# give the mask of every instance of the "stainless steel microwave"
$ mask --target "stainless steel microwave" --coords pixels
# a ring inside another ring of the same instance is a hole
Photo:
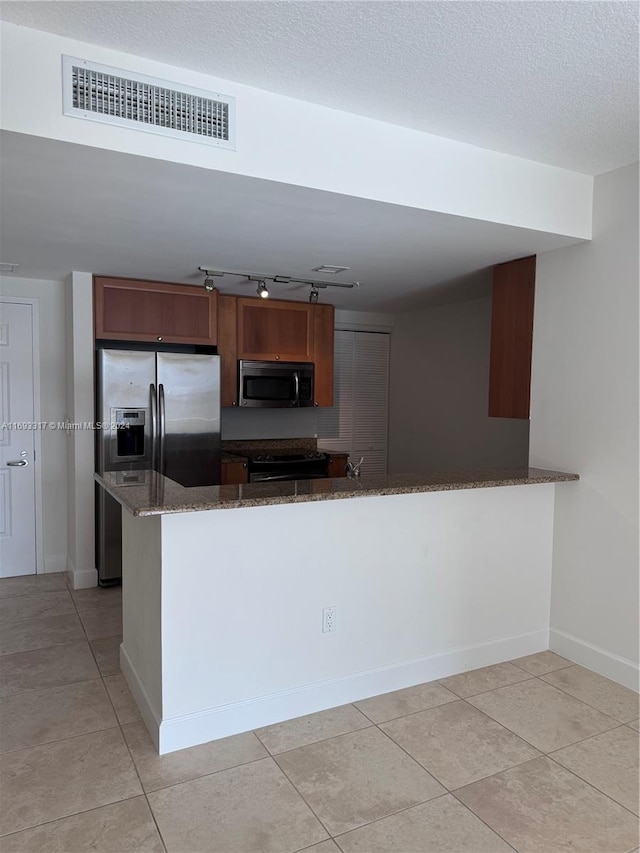
[[[309,407],[314,405],[314,364],[308,363],[239,360],[239,405],[243,407],[281,408],[290,407]]]

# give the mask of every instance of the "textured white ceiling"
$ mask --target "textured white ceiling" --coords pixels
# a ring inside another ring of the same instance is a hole
[[[638,160],[638,2],[563,2],[445,2],[318,0],[307,2],[107,2],[30,2],[2,2],[0,16],[6,20],[226,78],[290,96],[585,173],[596,174]]]
[[[190,283],[203,282],[198,266],[321,279],[312,269],[322,264],[349,265],[349,271],[326,281],[363,281],[360,291],[332,289],[322,293],[321,300],[352,310],[401,311],[422,305],[486,296],[489,279],[481,273],[493,264],[579,242],[571,238],[415,209],[35,137],[5,132],[1,133],[0,208],[1,260],[21,264],[16,274],[44,278],[65,276],[71,270]],[[255,284],[225,276],[220,289],[254,294]],[[287,298],[307,299],[309,287],[277,286],[277,292]]]

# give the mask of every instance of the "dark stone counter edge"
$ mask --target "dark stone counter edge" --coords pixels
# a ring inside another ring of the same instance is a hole
[[[148,483],[138,486],[118,486],[108,480],[110,475],[94,475],[96,480],[124,507],[136,517],[176,513],[241,508],[354,498],[521,485],[529,485],[575,481],[580,479],[578,474],[535,468],[431,474],[413,474],[364,477],[360,479],[345,478],[318,480],[186,488],[155,472],[148,472]]]

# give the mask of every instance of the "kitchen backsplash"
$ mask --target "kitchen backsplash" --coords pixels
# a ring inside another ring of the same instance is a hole
[[[314,407],[295,410],[289,409],[251,409],[223,408],[221,414],[221,439],[226,440],[237,440],[312,437],[317,436],[317,411]]]

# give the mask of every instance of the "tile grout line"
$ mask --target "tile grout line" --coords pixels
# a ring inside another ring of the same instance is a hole
[[[200,780],[206,778],[215,776],[226,771],[248,766],[274,757],[270,755],[266,755],[249,761],[227,767],[222,767],[217,770],[190,778],[189,778],[156,788],[144,793],[150,795],[176,787]],[[196,748],[212,741],[202,744],[187,748]],[[130,723],[124,725],[133,725],[144,721],[136,721],[136,723]],[[167,753],[168,756],[175,753]],[[179,753],[181,750],[177,750]]]
[[[544,673],[535,674],[531,673],[527,670],[520,664],[516,663],[519,658],[504,661],[512,664],[523,671],[534,677],[539,677],[542,675],[546,675],[565,669],[569,668],[571,666],[576,666],[575,662],[571,661],[565,666],[560,666],[555,669],[549,671]],[[543,652],[533,654],[542,654]],[[569,660],[567,657],[565,660]],[[552,651],[550,650],[544,650],[547,651]]]
[[[600,794],[618,805],[633,816],[637,821],[640,816],[621,803],[613,797],[600,789],[595,785],[582,777],[575,771],[563,765],[554,758],[552,754],[548,754],[546,757],[553,761],[557,766],[569,772]]]
[[[398,809],[398,810],[363,824],[332,836],[332,840],[336,842],[342,852],[342,848],[339,843],[339,839],[344,836],[364,828],[372,826],[385,820],[391,817],[402,814],[420,806],[426,805],[448,796],[450,792],[446,791],[430,799]]]
[[[556,751],[563,748],[577,744],[596,736],[619,727],[620,725],[624,725],[608,715],[574,697],[564,693],[563,691],[559,691],[592,710],[597,711],[610,719],[615,724],[608,728],[607,728],[574,742],[569,743],[550,751]],[[483,709],[477,707],[470,702],[468,702],[469,705],[487,716],[488,718],[497,723],[524,741],[543,755],[548,755],[548,753],[536,746],[525,738],[524,736],[516,732],[504,723],[491,716],[488,712]],[[546,682],[542,682],[550,687],[555,687]],[[542,680],[535,676],[536,680]],[[505,688],[496,688],[496,690],[503,689]],[[506,688],[512,685],[505,685]],[[487,693],[493,692],[495,691],[487,691]],[[524,682],[518,682],[519,685]],[[487,695],[486,693],[481,695]]]
[[[38,687],[22,688],[0,696],[0,701],[12,697],[41,690],[50,689],[96,680],[102,677],[98,667],[98,674],[88,678],[82,678],[42,687]],[[73,645],[84,644],[87,640],[79,639],[68,643],[60,644],[56,646],[50,646],[29,650],[22,652],[12,652],[5,655],[0,655],[0,660],[19,654],[28,654],[32,652],[43,651],[51,649],[61,649]],[[89,651],[92,652],[91,648],[89,643]]]
[[[120,726],[120,731],[132,764],[140,785],[148,810],[165,852],[167,853],[168,849],[158,823],[154,812],[149,801],[148,793],[145,788],[143,781],[141,777],[132,752],[121,725]]]
[[[609,800],[629,812],[634,818],[638,819],[638,815],[631,811],[612,797],[599,789],[596,786],[584,779],[577,773],[561,764],[553,758],[552,754],[542,753],[541,755],[504,769],[472,782],[449,791],[457,799],[459,799],[456,792],[472,785],[481,783],[498,776],[515,768],[520,767],[527,763],[540,760],[542,758],[547,758],[553,761],[555,765],[568,772]],[[469,808],[466,804],[459,800],[459,802]],[[556,752],[566,747],[560,747]],[[624,724],[622,724],[616,728],[621,728]],[[568,746],[573,746],[576,744],[571,744]],[[475,815],[478,817],[482,820],[479,815]],[[606,731],[599,734],[607,733]],[[581,740],[579,743],[585,742]],[[589,740],[589,737],[584,740]]]
[[[270,757],[295,791],[309,809],[325,832],[327,833],[328,837],[332,839],[333,835],[325,824],[320,818],[316,812],[309,803],[306,798],[294,783],[284,769],[280,765],[275,756],[270,756]],[[315,842],[319,844],[323,842]],[[327,839],[322,840],[326,841]]]
[[[72,734],[67,736],[48,741],[35,743],[24,746],[4,752],[0,753],[0,757],[9,756],[31,749],[49,746],[57,743],[61,743],[78,738],[98,734],[120,728],[119,724],[116,717],[116,723],[107,727],[85,732]],[[77,683],[84,683],[82,682],[74,682]]]
[[[80,811],[47,820],[41,823],[29,826],[0,835],[0,839],[4,840],[21,833],[50,825],[66,819],[86,814],[121,803],[129,802],[130,800],[142,798],[141,793],[131,797],[100,805],[91,807]]]
[[[448,704],[452,704],[457,701],[461,701],[461,697],[455,696],[451,699],[436,705],[429,706],[412,712],[385,720],[381,720],[376,723],[362,711],[359,711],[370,720],[372,725],[378,726],[397,721],[406,717],[416,716],[416,715],[437,707],[442,707]],[[435,683],[433,682],[425,682],[425,684]],[[386,694],[381,694],[379,695],[383,696]],[[378,697],[370,697],[374,699]],[[361,710],[358,707],[357,710]]]
[[[373,825],[393,816],[397,815],[410,810],[419,806],[434,802],[439,799],[445,797],[449,795],[454,796],[457,802],[459,802],[462,807],[469,811],[473,814],[494,833],[508,844],[508,846],[515,850],[504,838],[503,840],[501,835],[481,818],[471,811],[465,804],[458,800],[453,791],[449,789],[436,777],[419,762],[412,756],[399,744],[393,740],[393,738],[381,729],[380,729],[378,724],[373,723],[373,727],[377,729],[388,739],[397,747],[409,757],[418,767],[429,775],[433,779],[443,788],[443,792],[427,800],[421,801],[408,806],[402,808],[385,815],[372,821],[367,822],[344,832],[339,833],[336,835],[330,835],[331,839],[338,845],[341,851],[344,850],[339,843],[340,836],[356,831],[365,827]],[[301,796],[306,800],[298,789],[292,781],[291,783]],[[297,853],[303,853],[304,848],[300,851]],[[334,738],[328,738],[324,740],[330,740]],[[350,734],[353,732],[348,732],[344,734]],[[354,730],[357,731],[361,731],[364,729]],[[441,704],[451,704],[450,702]],[[405,716],[414,716],[412,714]],[[339,737],[342,735],[338,735],[334,737]],[[319,741],[315,743],[323,742],[324,741]],[[328,828],[324,828],[329,832]],[[442,707],[440,706],[432,706],[435,707]],[[414,713],[420,713],[419,711]],[[426,710],[431,710],[429,709],[423,709]],[[402,719],[400,718],[394,718],[397,719]],[[384,721],[387,722],[392,722],[390,721]]]
[[[416,762],[440,784],[445,790],[445,794],[439,796],[444,796],[449,795],[453,796],[456,800],[459,803],[479,820],[500,838],[510,847],[514,850],[516,849],[507,841],[500,834],[496,829],[488,824],[485,820],[470,809],[465,803],[461,802],[455,794],[455,790],[459,789],[449,789],[446,785],[419,762]],[[511,767],[504,768],[504,770],[497,771],[497,772],[490,775],[498,775],[506,770],[512,769],[514,767],[520,766],[528,761],[535,760],[541,756],[537,756],[531,759],[527,759],[514,765],[511,765]],[[403,747],[399,744],[389,735],[385,732],[382,733],[386,734],[391,740],[395,744],[401,749],[406,752]],[[487,778],[491,777],[484,777],[481,779],[474,781],[478,782],[483,781]],[[496,721],[492,721],[497,723],[498,725],[502,725]],[[529,745],[536,749],[530,743]],[[468,783],[469,784],[473,784],[476,782]],[[418,760],[414,758],[414,762]],[[450,703],[442,703],[445,704],[452,704]],[[433,706],[436,707],[443,707],[441,706]],[[465,701],[464,699],[459,701]],[[430,710],[429,708],[424,710]],[[406,716],[412,716],[411,714]],[[511,731],[508,728],[507,731]],[[431,802],[430,800],[425,802]],[[403,719],[401,718],[395,718],[398,719]],[[458,786],[461,787],[466,787],[464,786]],[[474,707],[473,705],[469,707]],[[475,710],[480,710],[479,708]],[[437,797],[433,799],[438,799]],[[529,742],[524,741],[527,743]],[[486,691],[489,692],[491,691]],[[493,718],[488,718],[491,719]],[[502,727],[505,728],[507,727]]]
[[[477,697],[477,696],[486,694],[505,687],[515,686],[515,685],[524,683],[526,681],[531,680],[537,676],[535,676],[528,674],[524,678],[494,687],[487,690],[483,690],[476,693],[467,694],[466,696],[459,696],[452,688],[445,685],[440,681],[437,682],[455,695],[459,699],[464,700]],[[473,672],[473,670],[469,670],[468,672]],[[426,682],[430,684],[434,682]]]
[[[284,751],[275,755],[269,754],[274,760],[281,771],[283,773],[295,790],[307,805],[312,812],[316,817],[327,833],[328,833],[329,837],[337,843],[336,838],[349,832],[370,825],[393,815],[401,813],[415,807],[432,801],[448,794],[449,792],[443,784],[444,792],[434,797],[411,805],[390,813],[374,820],[363,824],[345,832],[339,833],[336,835],[332,835],[328,828],[320,818],[299,789],[280,765],[277,761],[277,755],[283,755],[289,752],[295,751],[295,749],[300,749],[320,743],[335,739],[340,737],[358,732],[367,730],[371,728],[376,728],[396,746],[397,746],[416,764],[433,779],[440,784],[438,780],[421,765],[401,747],[394,741],[374,723],[370,726],[367,726],[361,729],[357,729],[318,741],[316,741],[310,744],[305,744],[300,747],[295,747],[290,750]],[[302,848],[296,853],[302,853],[307,848]],[[262,744],[267,748],[254,730],[254,732]],[[346,703],[354,707],[356,706],[352,703]],[[365,716],[364,712],[360,712]]]
[[[611,714],[602,710],[584,699],[583,700],[559,686],[546,681],[544,676],[536,676],[536,678],[546,684],[559,690],[566,695],[581,702],[596,711],[604,715],[609,717],[619,723],[625,725],[634,720],[624,721],[620,720]],[[628,689],[616,682],[611,681],[611,679],[606,679],[616,686]],[[638,696],[639,706],[639,713],[640,711],[640,694],[635,694]],[[588,672],[594,672],[584,667],[581,668]],[[545,675],[551,675],[554,673],[549,673]],[[576,664],[575,666],[581,666]],[[565,670],[570,667],[566,667]],[[636,691],[630,691],[634,693]]]
[[[527,741],[526,741],[518,735],[517,735],[505,726],[500,723],[487,715],[486,716],[493,722],[500,726],[510,733],[524,741],[527,745],[534,749],[541,754],[534,757],[526,759],[496,772],[486,777],[482,777],[482,779],[474,780],[475,781],[466,784],[473,784],[477,781],[482,781],[486,778],[490,778],[490,776],[500,774],[498,773],[504,772],[512,767],[516,767],[527,762],[528,761],[535,760],[545,754],[543,753]],[[423,765],[416,759],[408,753],[406,749],[400,744],[395,741],[392,736],[382,730],[381,730],[393,743],[401,749],[415,761],[417,762],[419,766],[432,776],[448,793],[452,793],[458,788],[449,789],[445,784]],[[432,709],[424,709],[427,711]],[[465,787],[464,785],[457,787]],[[476,707],[471,705],[470,707]],[[479,708],[474,710],[480,710]],[[434,706],[437,707],[442,707],[440,706]],[[409,716],[414,716],[412,715],[406,715]],[[396,718],[399,719],[404,719],[402,718]]]
[[[354,729],[336,734],[327,737],[301,744],[301,745],[272,753],[257,734],[257,730],[249,730],[256,736],[267,752],[269,757],[275,758],[278,756],[285,755],[298,749],[316,745],[335,738],[361,731],[365,731],[376,726],[372,722],[370,725],[364,726],[358,729]],[[336,706],[340,707],[344,706]]]
[[[616,800],[598,789],[596,786],[592,785],[577,774],[560,764],[560,762],[554,760],[552,754],[545,752],[532,744],[523,737],[502,723],[496,720],[483,710],[478,708],[469,702],[468,705],[483,714],[489,719],[526,743],[538,752],[540,753],[539,755],[510,766],[487,776],[470,783],[466,783],[469,785],[484,781],[514,768],[522,765],[531,761],[537,760],[542,757],[547,757],[554,761],[557,766],[564,767],[564,769],[571,773],[582,781],[589,785],[601,794],[628,811],[637,818],[638,816]],[[465,804],[461,802],[455,794],[455,791],[462,787],[466,787],[468,785],[459,786],[459,788],[453,789],[449,789],[439,778],[435,776],[425,767],[412,756],[398,743],[392,738],[392,736],[380,729],[380,725],[386,724],[388,722],[392,722],[399,719],[403,719],[406,717],[415,716],[416,714],[431,710],[431,708],[427,708],[420,711],[405,715],[405,717],[400,717],[387,721],[383,721],[379,724],[373,724],[384,734],[388,736],[394,744],[395,744],[414,760],[440,784],[445,788],[446,792],[453,795],[465,808],[469,808]],[[617,724],[611,728],[594,734],[573,743],[571,743],[552,751],[553,752],[557,752],[568,747],[577,745],[600,735],[613,731],[626,725],[627,724],[616,721]],[[513,684],[521,684],[525,681],[531,680],[534,678],[538,680],[543,680],[538,676],[531,676],[531,678],[516,682]],[[498,690],[503,688],[497,687],[490,691],[486,691],[482,694],[475,694],[466,698],[472,698],[477,695],[486,695],[486,693],[494,692],[494,690]],[[442,707],[447,704],[453,704],[450,702],[435,706],[432,706],[432,708]],[[489,828],[502,838],[496,830],[488,824],[486,824]],[[479,815],[476,815],[483,823],[485,823]],[[467,701],[465,699],[460,698],[460,701]],[[503,685],[503,687],[508,687],[512,685]],[[591,708],[586,702],[584,704]],[[570,667],[563,667],[564,670]],[[599,709],[594,708],[592,709],[598,711]],[[506,839],[502,839],[507,843]],[[548,681],[543,683],[548,684]],[[553,687],[555,685],[548,685]],[[570,697],[575,699],[577,697]],[[581,699],[576,701],[582,701]],[[473,813],[475,816],[475,812],[471,812]],[[610,717],[610,719],[614,719]]]
[[[518,849],[509,842],[493,827],[482,817],[475,812],[465,803],[460,800],[453,790],[451,794],[459,804],[466,809],[483,824],[513,850],[518,853]],[[485,780],[477,780],[481,782]]]

